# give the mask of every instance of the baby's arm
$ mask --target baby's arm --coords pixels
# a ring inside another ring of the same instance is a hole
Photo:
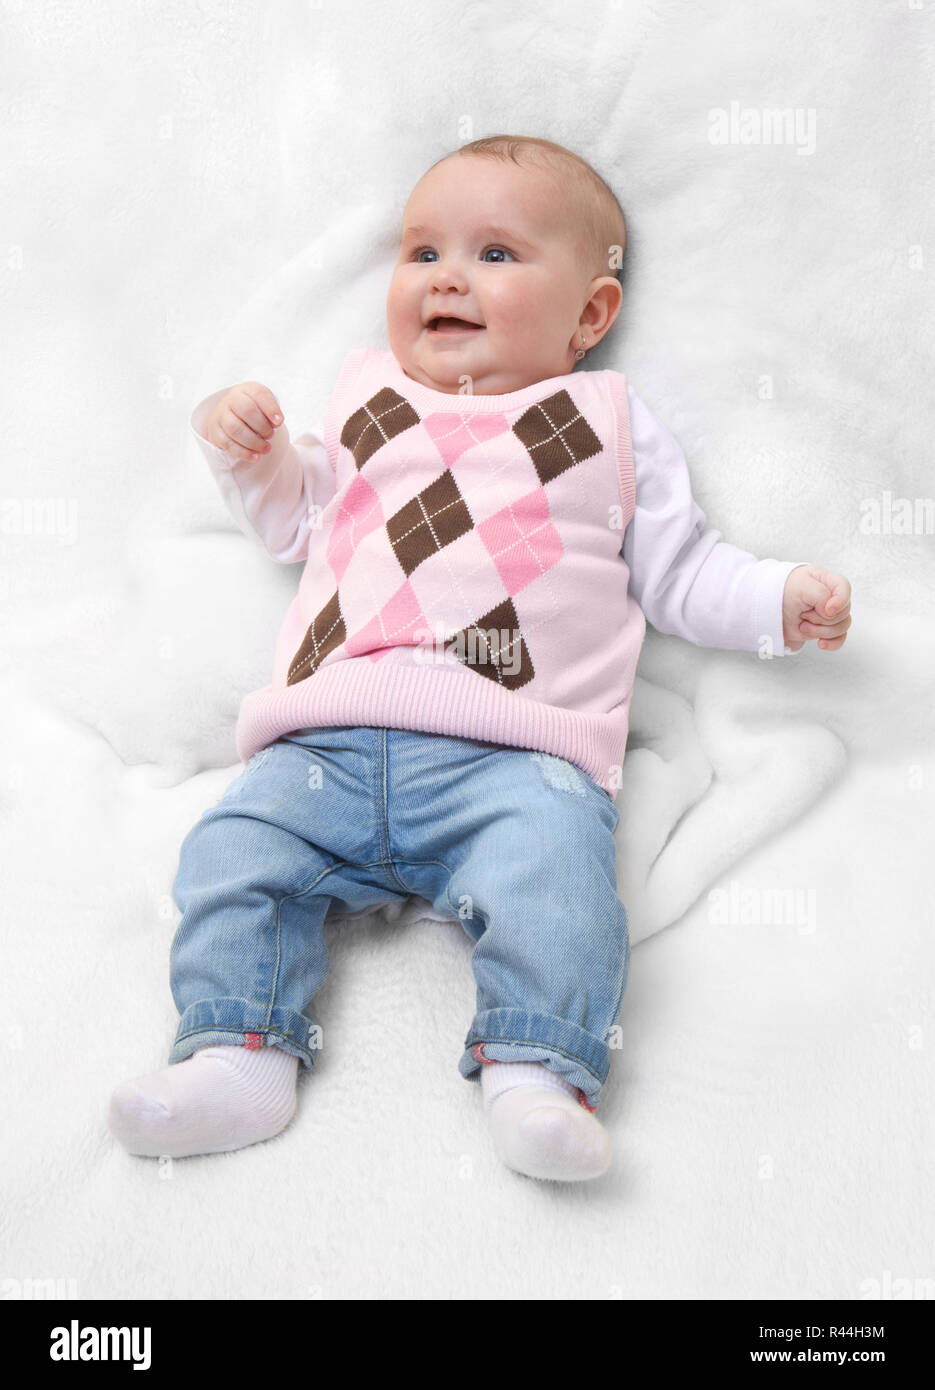
[[[323,428],[319,423],[292,442],[285,424],[279,425],[269,441],[269,453],[261,453],[257,460],[240,458],[210,442],[207,436],[209,421],[223,398],[233,388],[224,388],[201,401],[192,413],[190,424],[195,438],[211,468],[225,502],[243,534],[262,547],[271,558],[286,565],[306,559],[312,534],[319,529],[321,511],[337,490],[335,479],[323,441]]]
[[[630,570],[630,590],[650,623],[662,633],[679,636],[695,644],[733,650],[764,651],[769,655],[791,654],[784,637],[783,593],[789,573],[805,562],[761,559],[720,539],[720,531],[705,528],[705,515],[692,497],[689,472],[681,446],[640,397],[628,386],[631,432],[636,480],[636,512],[625,533],[621,552]]]

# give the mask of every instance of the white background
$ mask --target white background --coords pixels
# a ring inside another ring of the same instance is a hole
[[[4,1079],[2,1292],[15,1298],[33,1278],[75,1282],[79,1298],[861,1298],[934,1277],[930,1156],[932,1074],[933,536],[862,531],[867,500],[932,498],[932,5],[780,2],[568,4],[441,3],[5,3],[0,6],[0,330],[3,354],[0,808],[4,950],[0,1047]],[[268,680],[275,632],[300,572],[272,565],[240,536],[188,438],[189,412],[209,390],[256,376],[276,388],[294,434],[318,418],[337,365],[355,343],[380,343],[395,224],[414,180],[445,151],[500,131],[549,137],[586,156],[615,188],[630,223],[623,315],[592,365],[624,371],[683,443],[709,524],[758,555],[812,559],[851,579],[854,625],[844,650],[764,663],[650,634],[640,668],[620,832],[620,885],[636,945],[621,1019],[622,1041],[598,1111],[615,1144],[614,1168],[596,1184],[542,1185],[502,1169],[489,1147],[477,1092],[455,1070],[474,1003],[467,941],[454,927],[369,921],[331,938],[332,975],[316,1003],[329,1042],[284,1135],[240,1153],[161,1164],[125,1155],[106,1130],[107,1096],[119,1081],[164,1065],[177,1018],[168,987],[168,952],[177,915],[169,897],[181,837],[238,771],[233,729],[241,696]],[[816,146],[711,144],[708,113],[731,105],[814,111]],[[814,925],[713,920],[710,893],[735,882],[761,903],[774,888],[813,894]],[[52,528],[32,521],[38,501],[57,507]]]

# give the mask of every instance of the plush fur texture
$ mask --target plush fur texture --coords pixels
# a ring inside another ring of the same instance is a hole
[[[4,834],[4,1297],[27,1296],[38,1280],[85,1298],[858,1298],[931,1273],[932,1203],[923,1133],[932,1084],[929,857],[935,764],[930,718],[935,620],[931,535],[862,530],[866,505],[930,494],[932,275],[923,201],[931,60],[913,8],[733,0],[715,8],[642,0],[596,6],[453,4],[326,4],[126,6],[12,8],[4,26],[14,138],[7,167],[4,287],[6,436],[1,816]],[[478,1094],[455,1070],[474,1004],[469,942],[459,928],[408,912],[331,925],[332,974],[315,1004],[327,1041],[285,1133],[243,1152],[164,1163],[127,1156],[106,1131],[107,1097],[118,1082],[163,1065],[176,1025],[167,958],[177,915],[170,896],[181,838],[238,771],[232,732],[241,695],[267,681],[276,629],[300,574],[267,560],[239,534],[187,432],[190,408],[211,389],[255,378],[275,389],[294,434],[316,422],[347,347],[382,337],[395,227],[411,186],[431,162],[463,141],[501,131],[544,135],[580,151],[612,183],[630,220],[623,315],[587,366],[621,369],[682,442],[710,525],[760,556],[808,557],[851,578],[854,625],[845,649],[765,662],[648,633],[634,699],[618,835],[620,880],[635,949],[612,1073],[598,1109],[616,1152],[609,1173],[572,1191],[527,1181],[496,1162]],[[815,146],[711,143],[710,111],[813,110]],[[61,499],[62,513],[51,534],[28,522],[30,498]]]

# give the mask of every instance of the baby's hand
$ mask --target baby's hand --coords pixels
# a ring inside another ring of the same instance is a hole
[[[847,629],[851,626],[850,607],[851,587],[847,579],[840,575],[817,566],[800,565],[789,572],[784,589],[782,604],[784,642],[791,650],[798,651],[809,640],[817,638],[819,649],[836,650],[845,642]]]
[[[238,459],[255,462],[262,453],[270,453],[271,445],[267,442],[283,422],[283,416],[275,397],[269,389],[257,382],[245,382],[231,388],[220,401],[209,419],[205,437],[214,445]]]

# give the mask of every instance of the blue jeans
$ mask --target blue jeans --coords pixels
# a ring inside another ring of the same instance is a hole
[[[610,1067],[609,1041],[625,989],[629,962],[628,919],[616,890],[615,830],[620,813],[609,794],[567,760],[500,744],[384,727],[331,726],[293,731],[255,754],[219,801],[204,812],[182,843],[173,894],[182,916],[171,949],[171,990],[181,1018],[169,1061],[176,1064],[208,1044],[275,1045],[313,1067],[319,1030],[307,1008],[327,977],[328,961],[322,932],[326,915],[355,912],[418,895],[462,927],[471,941],[477,1005],[458,1064],[461,1075],[475,1081],[484,1062],[540,1061],[578,1089],[580,1103],[593,1110]]]

